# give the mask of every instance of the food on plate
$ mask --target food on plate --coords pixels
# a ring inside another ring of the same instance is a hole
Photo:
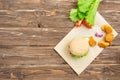
[[[90,24],[85,20],[82,21],[82,22],[87,28],[91,29],[92,28]]]
[[[94,22],[97,10],[98,7],[100,2],[102,1],[100,0],[90,0],[88,1],[92,1],[91,5],[89,9],[85,18],[86,21],[92,26],[94,26]],[[88,2],[87,1],[87,3],[88,3]]]
[[[105,26],[104,24],[101,28],[104,32],[108,33],[112,33],[113,29],[110,25],[105,24]]]
[[[101,28],[101,30],[105,32],[105,29],[106,25],[103,25]]]
[[[105,48],[109,46],[109,43],[104,41],[100,41],[99,43],[98,41],[98,45],[103,48]]]
[[[72,57],[77,58],[81,58],[87,55],[89,50],[89,47],[88,38],[81,37],[77,37],[75,38],[70,42],[69,47],[70,55],[71,53]]]
[[[76,9],[71,9],[70,14],[70,18],[73,22],[82,21],[83,19],[83,24],[88,28],[92,28],[93,25],[94,27],[94,23],[97,10],[98,7],[100,2],[102,1],[100,0],[78,0],[78,8]]]
[[[71,9],[69,18],[74,22],[76,22],[80,20],[77,13],[78,13],[77,9]]]
[[[105,40],[105,41],[111,43],[113,41],[114,37],[115,36],[111,33],[107,34],[106,33]]]
[[[103,33],[101,32],[96,32],[95,35],[97,37],[102,37],[103,35]]]
[[[77,21],[75,25],[77,27],[81,26],[82,21]]]
[[[105,48],[109,46],[112,42],[114,38],[114,36],[112,32],[113,32],[113,29],[110,25],[106,24],[101,27],[102,31],[104,31],[106,34],[104,41],[100,41],[98,45],[103,48]]]
[[[92,35],[90,38],[89,36],[89,45],[93,47],[96,45],[96,42],[94,38],[93,37]]]

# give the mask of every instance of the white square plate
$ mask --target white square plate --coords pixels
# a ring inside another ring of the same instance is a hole
[[[54,49],[58,52],[58,53],[71,67],[78,75],[94,60],[101,52],[103,49],[104,48],[100,48],[97,44],[95,47],[90,47],[90,50],[87,56],[83,58],[79,59],[73,58],[70,54],[68,50],[68,45],[71,40],[75,37],[80,36],[94,36],[96,31],[100,31],[102,29],[100,29],[102,25],[107,24],[108,24],[106,20],[97,12],[95,21],[95,25],[92,29],[88,29],[84,26],[82,24],[82,26],[78,28],[74,27],[62,40],[58,43]],[[102,39],[103,39],[104,35],[102,38],[95,37],[94,37],[97,42],[101,40]],[[117,33],[114,29],[113,32],[114,36],[117,36]]]

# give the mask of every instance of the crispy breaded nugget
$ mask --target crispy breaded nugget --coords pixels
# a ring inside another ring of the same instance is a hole
[[[105,32],[106,25],[103,25],[101,28],[101,30]]]
[[[96,42],[94,38],[93,37],[92,35],[90,38],[89,36],[89,45],[93,47],[96,45]]]
[[[104,32],[108,33],[112,33],[113,29],[110,25],[105,24],[105,26],[104,24],[101,28]]]
[[[105,48],[109,46],[109,43],[104,41],[100,41],[98,44],[100,47]]]
[[[105,41],[111,43],[113,41],[114,37],[115,36],[111,33],[107,34],[106,33],[105,40]]]
[[[111,26],[107,26],[105,29],[106,33],[112,33],[113,30]]]

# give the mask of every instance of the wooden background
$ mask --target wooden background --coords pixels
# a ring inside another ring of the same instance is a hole
[[[106,48],[87,68],[81,75],[77,76],[73,70],[70,67],[53,49],[58,42],[74,27],[74,25],[69,19],[69,12],[71,8],[76,8],[77,0],[0,0],[0,80],[120,80],[120,35],[117,36],[110,47]],[[100,5],[99,7],[99,11],[105,18],[115,29],[119,34],[120,32],[120,0],[103,0]]]

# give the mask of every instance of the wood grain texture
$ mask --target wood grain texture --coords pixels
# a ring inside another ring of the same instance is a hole
[[[69,12],[71,8],[75,8],[77,3],[76,4],[77,0],[50,0],[48,1],[44,0],[40,0],[40,2],[37,0],[36,1],[35,3],[35,0],[30,1],[26,0],[11,0],[14,2],[12,2],[8,0],[1,0],[0,3],[4,5],[5,6],[0,5],[1,6],[0,15],[0,27],[27,27],[25,28],[32,27],[36,28],[39,27],[71,27],[71,29],[74,25],[69,19]],[[116,24],[120,24],[119,18],[118,20],[116,16],[120,16],[120,10],[119,5],[120,1],[116,1],[110,0],[111,1],[105,0],[101,3],[101,4],[99,8],[99,12],[106,18],[108,22],[114,26],[119,26]],[[10,4],[12,5],[7,8],[6,9],[6,5],[10,5]],[[55,21],[54,23],[51,21]],[[35,6],[38,5],[40,6]],[[30,8],[32,7],[33,9]],[[17,6],[14,6],[15,5]]]
[[[56,44],[72,29],[74,25],[69,19],[69,12],[71,8],[76,8],[77,0],[0,0],[0,80],[119,80],[120,76],[120,35],[118,35],[113,42],[111,46],[105,49],[87,68],[81,75],[77,76],[73,70],[70,67],[53,49]],[[98,10],[109,23],[113,26],[116,31],[120,34],[120,0],[103,0],[100,5]]]

